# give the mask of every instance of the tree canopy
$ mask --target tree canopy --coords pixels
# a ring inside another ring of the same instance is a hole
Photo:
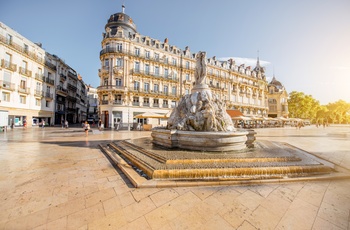
[[[350,123],[350,104],[342,100],[332,103],[325,105],[320,105],[319,101],[315,99],[310,95],[306,95],[302,92],[293,91],[289,94],[288,105],[289,113],[289,117],[294,118],[310,119],[312,122],[325,123],[323,122],[330,123]]]

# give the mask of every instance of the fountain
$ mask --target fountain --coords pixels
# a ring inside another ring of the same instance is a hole
[[[195,84],[190,94],[182,97],[177,107],[172,111],[166,128],[157,128],[152,130],[151,137],[128,140],[115,141],[106,145],[100,145],[101,149],[115,162],[128,177],[135,187],[146,187],[177,186],[181,185],[190,186],[205,182],[209,185],[220,185],[226,182],[249,183],[256,180],[259,184],[263,180],[269,181],[294,180],[294,178],[309,180],[313,178],[320,178],[324,175],[333,175],[336,167],[331,163],[311,155],[303,150],[287,144],[269,141],[258,141],[254,144],[255,139],[254,130],[237,131],[234,127],[232,121],[226,111],[225,103],[212,93],[205,81],[206,77],[206,63],[205,52],[199,52],[196,56],[197,61],[195,75]]]
[[[205,82],[207,69],[206,52],[198,52],[196,55],[195,84],[190,94],[182,97],[179,102],[178,106],[174,108],[168,120],[167,128],[152,129],[153,144],[164,146],[168,148],[177,148],[204,151],[222,151],[241,150],[246,148],[247,135],[248,131],[237,131],[234,127],[231,118],[226,111],[226,104],[214,94]]]

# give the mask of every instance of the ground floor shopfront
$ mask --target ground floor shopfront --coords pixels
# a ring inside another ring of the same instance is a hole
[[[148,112],[165,115],[172,109],[168,108],[162,108],[156,109],[137,107],[115,107],[101,106],[101,110],[100,118],[105,128],[116,128],[118,124],[120,128],[127,128],[128,126],[132,129],[137,127],[138,124],[150,124],[154,126],[165,126],[168,119],[145,118],[139,119],[141,118],[135,118],[136,115],[141,114]]]
[[[51,111],[42,111],[26,109],[16,108],[0,107],[1,110],[5,110],[8,111],[8,127],[18,127],[23,126],[26,124],[28,126],[36,126],[42,124],[43,120],[45,123],[45,125],[52,125],[54,120],[54,113]]]

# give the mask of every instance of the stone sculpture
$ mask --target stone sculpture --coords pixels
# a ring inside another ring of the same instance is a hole
[[[213,94],[205,82],[206,80],[206,71],[207,67],[206,54],[205,52],[197,52],[196,57],[197,61],[195,71],[195,84],[192,90],[191,94],[182,97],[177,107],[174,109],[169,118],[167,128],[170,129],[174,129],[186,131],[235,131],[231,118],[227,113],[225,103],[218,98],[217,95]]]

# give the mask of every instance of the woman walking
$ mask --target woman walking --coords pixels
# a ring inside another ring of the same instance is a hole
[[[84,128],[86,136],[88,136],[88,133],[90,129],[90,126],[88,122],[86,120],[85,123]]]

